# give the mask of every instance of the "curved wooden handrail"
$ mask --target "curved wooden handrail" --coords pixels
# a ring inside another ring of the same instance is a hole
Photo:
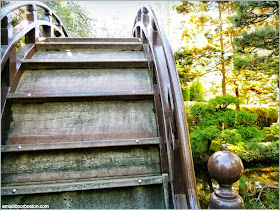
[[[30,1],[28,2],[15,2],[11,3],[6,6],[2,8],[1,9],[1,21],[10,13],[17,9],[18,9],[25,6],[31,5],[35,5],[40,7],[44,9],[45,10],[51,11],[51,14],[53,17],[61,27],[63,32],[66,35],[64,36],[68,36],[66,30],[58,16],[54,13],[52,11],[48,6],[41,2],[37,1]]]
[[[150,6],[150,11],[144,6],[137,14],[134,22],[133,35],[142,39],[144,48],[145,51],[149,60],[149,67],[156,79],[154,87],[158,89],[159,94],[158,107],[160,107],[164,116],[159,126],[165,127],[162,129],[159,128],[159,135],[164,142],[163,146],[165,146],[168,159],[170,180],[172,195],[172,199],[174,208],[179,208],[184,207],[184,199],[181,201],[178,195],[186,194],[187,208],[200,208],[199,201],[197,194],[196,184],[190,144],[183,100],[178,75],[172,50],[169,43],[161,22],[156,16],[152,8]],[[179,187],[181,180],[184,184],[184,187]],[[180,159],[176,158],[177,153],[180,153]],[[160,133],[161,130],[166,132]],[[181,175],[177,173],[183,173]]]
[[[42,26],[43,28],[43,36],[46,37],[59,36],[66,37],[68,36],[66,30],[60,20],[53,12],[48,6],[41,2],[37,1],[32,1],[28,2],[17,2],[11,3],[1,9],[1,71],[2,81],[1,94],[2,98],[1,103],[1,116],[3,116],[5,106],[6,102],[6,96],[10,89],[15,79],[19,75],[19,71],[21,64],[20,60],[33,53],[34,49],[35,42],[39,39],[39,27]],[[26,6],[27,10],[26,15],[26,20],[28,25],[19,31],[18,33],[14,34],[14,26],[12,25],[13,15],[13,11]],[[18,54],[16,51],[16,44],[25,36],[25,49],[23,54]],[[45,12],[45,16],[44,20],[37,20],[37,7],[43,8]],[[54,23],[52,23],[52,17],[55,19]]]

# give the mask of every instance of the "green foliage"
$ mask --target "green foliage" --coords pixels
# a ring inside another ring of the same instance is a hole
[[[266,49],[271,50],[275,49],[275,44],[276,44],[274,40],[279,38],[279,28],[275,28],[271,26],[266,25],[262,28],[258,28],[253,32],[244,31],[240,36],[235,37],[234,42],[236,46],[241,46],[244,50],[244,47],[248,46],[261,49]]]
[[[264,168],[261,165],[261,168],[256,168],[246,169],[244,173],[241,177],[239,183],[239,191],[240,195],[243,199],[245,204],[245,209],[279,209],[279,187],[277,187],[279,180],[279,167]],[[262,191],[261,188],[265,188]]]
[[[262,134],[261,130],[259,130],[257,126],[237,126],[236,128],[243,139],[249,140],[255,138],[261,138]]]
[[[238,1],[237,3],[236,1],[237,9],[237,14],[229,19],[238,27],[242,27],[258,23],[266,20],[269,18],[278,14],[279,16],[279,2],[277,1],[243,1],[245,2]]]
[[[214,110],[216,108],[225,108],[231,104],[235,104],[236,105],[241,103],[242,101],[239,99],[233,96],[220,96],[216,97],[212,99],[210,99],[208,103],[210,107]]]
[[[182,88],[182,93],[184,102],[185,101],[190,101],[190,89],[188,88]]]
[[[264,127],[263,130],[264,140],[267,141],[278,141],[279,139],[279,123],[275,123],[273,124],[269,127]]]
[[[190,134],[190,138],[192,139],[191,144],[193,153],[194,152],[207,152],[209,148],[211,140],[217,138],[220,134],[220,132],[217,126],[210,126],[204,129],[197,129]]]
[[[191,87],[190,90],[190,100],[193,101],[203,101],[204,99],[203,92],[204,94],[204,89],[202,85],[199,81],[194,81],[196,82],[193,82]]]
[[[191,106],[190,110],[190,114],[198,116],[199,118],[208,114],[209,112],[210,114],[212,110],[207,103],[199,102],[200,103],[195,103],[195,104]]]
[[[268,107],[270,108],[262,107],[245,106],[241,106],[241,110],[244,110],[251,113],[256,113],[258,116],[256,120],[256,125],[261,128],[266,127],[268,127],[273,124],[271,123],[277,122],[278,114],[278,109],[276,108]]]
[[[222,143],[228,143],[230,150],[236,153],[243,161],[247,162],[258,161],[277,160],[279,153],[279,139],[278,128],[279,124],[274,124],[269,128],[262,130],[256,124],[258,117],[258,113],[251,112],[244,110],[238,111],[228,108],[228,106],[239,102],[236,98],[228,96],[226,97],[217,97],[212,99],[207,103],[201,103],[201,102],[193,104],[189,110],[188,115],[188,122],[190,122],[190,136],[193,153],[193,155],[196,161],[200,158],[203,162],[211,154],[211,150],[216,151],[220,149]]]
[[[89,13],[75,1],[45,1],[43,2],[51,8],[51,9],[55,11],[56,15],[60,18],[66,29],[68,33],[69,37],[88,37],[92,36],[93,27],[92,25],[92,21],[93,21],[90,17]]]

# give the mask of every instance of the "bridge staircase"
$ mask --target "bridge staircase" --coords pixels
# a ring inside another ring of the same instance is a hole
[[[2,41],[1,70],[2,98],[1,117],[2,141],[1,184],[2,204],[49,205],[49,208],[74,208],[78,209],[119,208],[158,208],[198,208],[199,204],[197,196],[187,128],[180,89],[173,56],[162,28],[152,9],[143,8],[138,11],[135,21],[132,38],[69,38],[60,20],[55,15],[56,25],[49,21],[35,21],[36,7],[42,7],[47,17],[54,15],[48,7],[39,2],[30,4],[21,2],[9,7],[0,15],[7,37]],[[29,28],[10,39],[11,13],[14,9],[27,5],[30,22]],[[27,37],[24,47],[16,50],[16,45],[23,36]],[[44,37],[38,37],[36,31],[41,24],[43,27]]]

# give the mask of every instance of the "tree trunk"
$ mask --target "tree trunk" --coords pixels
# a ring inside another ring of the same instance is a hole
[[[221,55],[221,65],[222,81],[222,92],[223,96],[226,96],[226,75],[225,68],[224,51],[223,38],[222,21],[222,13],[221,2],[218,3],[219,15],[219,22],[220,38]]]
[[[238,85],[235,90],[236,98],[239,99],[239,94]],[[236,105],[236,110],[239,111],[240,111],[240,106],[238,102]]]

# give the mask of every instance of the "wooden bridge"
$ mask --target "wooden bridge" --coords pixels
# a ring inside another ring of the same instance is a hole
[[[49,205],[49,208],[147,208],[199,208],[191,151],[180,85],[172,52],[162,25],[151,8],[141,8],[136,15],[133,31],[133,38],[70,38],[60,20],[47,6],[39,2],[17,2],[2,8],[1,15],[1,84],[2,104],[1,108],[2,148],[2,181],[2,204]],[[21,7],[26,7],[28,25],[20,31],[15,32],[11,23],[13,19],[13,11]],[[37,20],[37,7],[43,8],[45,12],[44,20]],[[25,36],[25,44],[18,50],[15,45]]]

